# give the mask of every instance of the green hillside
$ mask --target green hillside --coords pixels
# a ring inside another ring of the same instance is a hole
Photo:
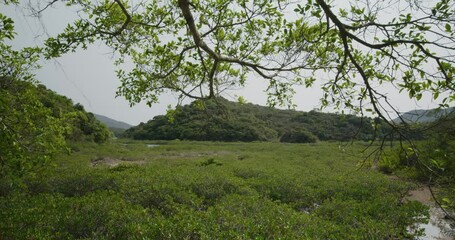
[[[66,140],[71,141],[91,141],[99,143],[104,142],[111,136],[106,126],[95,118],[93,114],[85,111],[84,107],[79,104],[74,104],[71,99],[58,94],[51,90],[47,89],[44,85],[21,81],[13,80],[6,78],[2,78],[1,90],[2,102],[8,102],[8,106],[14,108],[19,112],[13,117],[19,120],[32,117],[33,113],[27,110],[25,105],[24,96],[29,96],[35,100],[33,103],[34,106],[39,106],[41,113],[38,117],[42,120],[34,119],[36,126],[39,122],[44,123],[45,119],[52,118],[58,121],[60,125],[65,125],[65,130],[64,135]],[[5,119],[12,120],[13,111],[7,111],[6,104],[3,104],[1,110],[4,111]],[[43,125],[41,128],[48,127]]]
[[[23,81],[0,76],[0,157],[1,161],[0,172],[0,182],[10,177],[14,178],[30,172],[38,171],[42,166],[46,166],[58,152],[67,151],[69,142],[89,141],[99,143],[107,141],[111,135],[106,126],[95,119],[94,115],[85,111],[82,105],[78,104],[74,105],[71,100],[48,89],[44,86],[37,84],[33,81]]]
[[[311,142],[333,140],[347,141],[352,139],[367,140],[374,138],[374,130],[371,123],[374,119],[362,118],[352,115],[343,115],[313,111],[309,112],[303,112],[291,110],[283,110],[251,104],[242,104],[231,102],[220,98],[212,101],[196,101],[190,104],[178,108],[166,116],[160,115],[149,121],[129,129],[125,132],[126,136],[134,139],[163,140],[177,139],[211,141],[271,141],[294,142]]]
[[[45,107],[51,110],[53,116],[57,118],[63,119],[70,125],[66,134],[66,139],[73,141],[91,141],[99,143],[107,141],[111,135],[106,125],[98,120],[96,118],[94,114],[86,111],[80,103],[74,104],[72,100],[64,96],[58,94],[53,91],[48,89],[43,85],[37,85],[38,95],[41,102]]]

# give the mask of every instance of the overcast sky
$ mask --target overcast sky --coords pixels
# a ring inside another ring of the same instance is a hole
[[[128,102],[122,97],[115,97],[115,92],[120,83],[115,74],[115,69],[110,49],[99,43],[91,46],[86,50],[80,50],[74,53],[64,55],[60,58],[41,63],[43,67],[36,72],[36,79],[47,87],[70,98],[76,103],[81,103],[88,111],[99,114],[134,125],[147,121],[157,115],[164,114],[168,105],[176,106],[177,96],[172,94],[164,95],[160,98],[160,103],[149,107],[144,104],[140,104],[130,107]],[[40,23],[33,18],[23,17],[29,13],[18,7],[14,6],[2,7],[0,12],[12,18],[15,22],[16,38],[11,44],[17,49],[27,46],[41,45],[47,34],[54,36],[76,17],[75,13],[65,8],[51,8],[46,11]],[[247,86],[243,89],[229,92],[225,97],[233,101],[238,96],[243,96],[247,101],[255,104],[266,105],[267,96],[264,92],[267,86],[266,82],[258,77],[252,76],[247,82]],[[399,94],[394,88],[386,88],[389,96],[398,109],[403,112],[416,109],[425,109],[437,107],[430,97],[425,97],[417,103],[408,99],[407,93]],[[296,87],[297,93],[294,100],[298,110],[309,111],[320,106],[319,100],[323,93],[317,85],[310,89],[306,89],[302,87]]]

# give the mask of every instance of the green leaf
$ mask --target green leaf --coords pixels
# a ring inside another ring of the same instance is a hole
[[[417,93],[416,98],[418,101],[421,100],[422,96],[422,94],[418,94]]]
[[[435,92],[433,95],[433,99],[436,100],[439,96],[439,92]]]

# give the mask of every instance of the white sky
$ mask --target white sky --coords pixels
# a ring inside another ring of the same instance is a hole
[[[74,103],[81,103],[86,110],[135,125],[141,122],[145,122],[157,115],[165,114],[168,105],[176,106],[177,100],[176,94],[162,95],[159,104],[154,105],[150,108],[144,104],[138,104],[130,108],[129,103],[122,97],[115,98],[115,93],[120,83],[115,74],[115,69],[110,49],[100,43],[91,46],[86,50],[80,50],[74,53],[64,55],[60,58],[42,63],[42,68],[36,71],[36,79],[49,88],[72,99]],[[11,44],[17,49],[27,46],[41,46],[46,36],[43,32],[43,26],[33,18],[23,17],[27,12],[16,6],[2,6],[0,12],[12,18],[15,22],[16,39]],[[264,92],[267,86],[266,82],[258,77],[251,77],[247,82],[247,86],[243,89],[231,91],[225,97],[231,100],[235,100],[237,96],[243,96],[247,101],[255,104],[266,105],[267,96]],[[54,36],[76,17],[76,13],[64,8],[48,8],[42,18],[47,34]],[[297,85],[294,103],[297,105],[297,110],[309,111],[320,106],[319,100],[322,95],[322,90],[317,86],[307,89]],[[398,110],[403,112],[416,109],[425,109],[437,107],[430,97],[425,97],[417,103],[408,99],[407,93],[400,94],[392,88],[385,88]]]

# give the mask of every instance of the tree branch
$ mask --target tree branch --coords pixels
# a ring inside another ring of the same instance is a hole
[[[126,29],[129,23],[131,22],[132,18],[130,14],[128,12],[126,8],[120,0],[114,0],[119,6],[126,17],[126,19],[122,26],[115,32],[111,34],[115,36],[116,36],[122,33],[122,31]]]

